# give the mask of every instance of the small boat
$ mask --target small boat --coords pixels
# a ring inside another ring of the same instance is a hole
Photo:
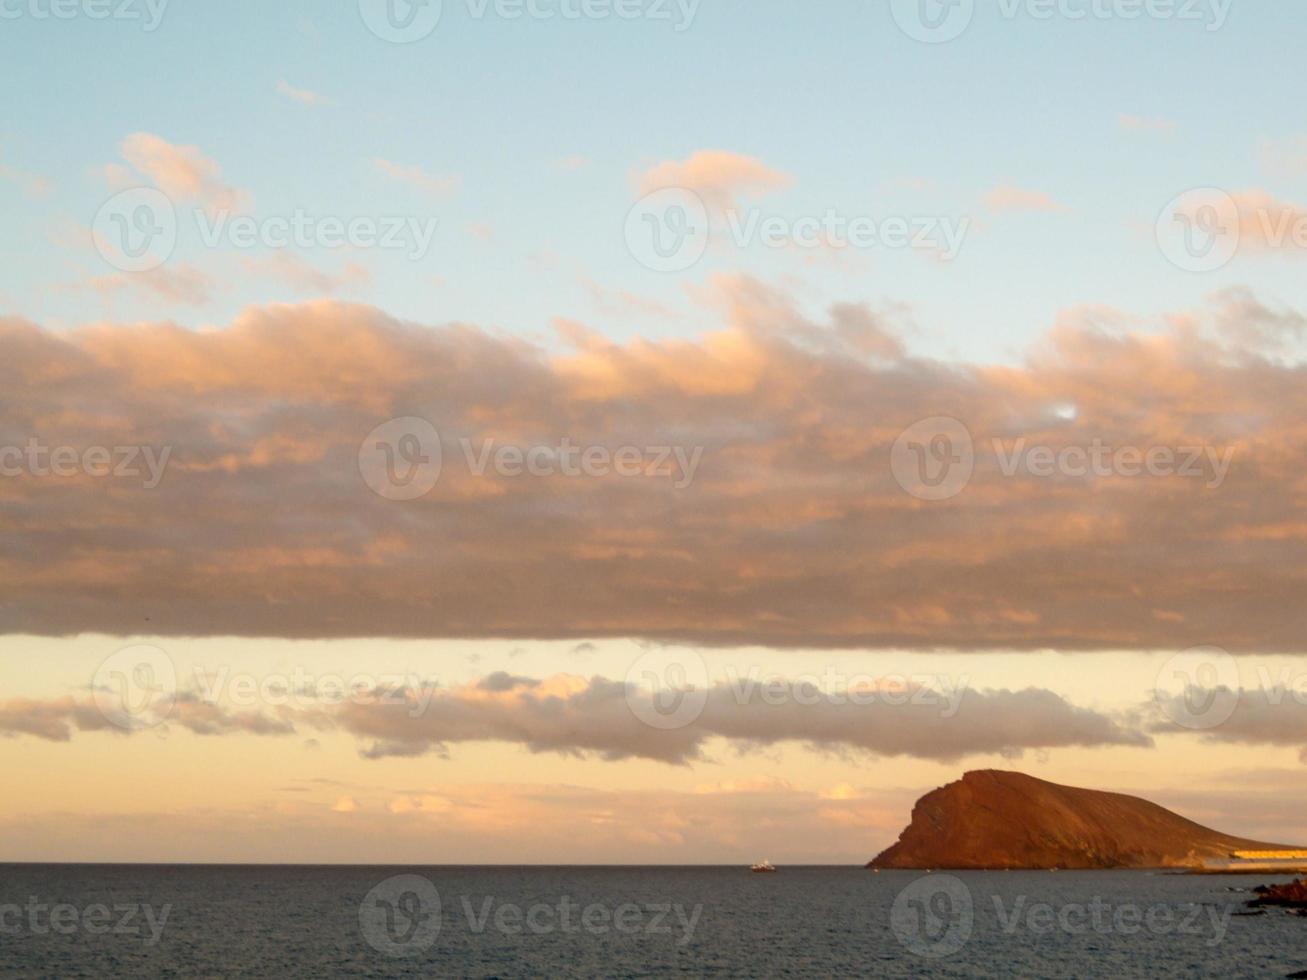
[[[756,873],[776,873],[778,869],[767,860],[764,860],[754,864],[750,868],[751,872]]]

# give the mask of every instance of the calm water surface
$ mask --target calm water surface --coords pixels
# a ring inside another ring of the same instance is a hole
[[[885,976],[1169,977],[1282,977],[1307,968],[1307,920],[1278,911],[1258,916],[1240,915],[1250,887],[1273,879],[1237,876],[1194,877],[1127,872],[873,874],[860,869],[784,868],[775,875],[754,875],[741,868],[379,868],[82,866],[0,865],[0,975],[7,977],[354,977],[683,976],[766,977]]]

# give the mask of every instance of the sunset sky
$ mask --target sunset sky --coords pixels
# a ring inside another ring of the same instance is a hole
[[[512,863],[862,863],[895,839],[917,796],[974,768],[1014,768],[1057,782],[1137,793],[1228,833],[1307,844],[1307,128],[1299,76],[1307,8],[1270,3],[1127,4],[960,4],[948,37],[921,38],[912,3],[626,0],[578,17],[579,0],[540,0],[513,18],[502,3],[261,2],[81,0],[56,17],[48,0],[0,3],[0,55],[8,90],[0,140],[0,860]]]

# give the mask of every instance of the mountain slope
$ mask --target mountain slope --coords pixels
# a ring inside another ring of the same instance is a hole
[[[1063,786],[1015,772],[985,770],[966,773],[961,779],[924,795],[914,806],[911,822],[897,842],[868,863],[871,868],[1011,869],[1196,867],[1208,860],[1226,860],[1234,850],[1277,849],[1289,847],[1234,837],[1206,828],[1146,800],[1121,794]]]

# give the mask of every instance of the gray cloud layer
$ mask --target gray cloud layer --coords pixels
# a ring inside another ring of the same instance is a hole
[[[288,735],[300,730],[339,730],[361,739],[363,755],[370,758],[446,754],[451,744],[490,741],[522,745],[531,751],[596,756],[610,760],[639,758],[677,764],[703,759],[707,742],[720,737],[740,747],[799,741],[814,748],[950,761],[977,754],[1018,755],[1026,750],[1073,746],[1149,746],[1152,740],[1108,715],[1072,705],[1056,693],[1040,689],[939,692],[919,686],[887,696],[868,690],[852,701],[849,692],[823,694],[810,687],[784,685],[746,691],[726,683],[707,689],[678,727],[660,729],[645,722],[658,714],[654,694],[614,680],[560,677],[542,681],[496,674],[467,687],[429,691],[378,691],[338,704],[275,711],[234,711],[187,693],[177,697],[164,721],[199,735]],[[70,697],[49,701],[21,700],[0,703],[0,735],[26,735],[67,742],[73,730],[115,730],[95,708]]]
[[[1269,309],[1236,290],[1147,334],[1122,315],[1094,309],[1068,315],[1020,366],[946,365],[909,357],[878,316],[863,307],[837,306],[823,325],[804,318],[786,297],[748,279],[721,280],[703,301],[719,309],[723,328],[696,341],[611,343],[572,324],[561,326],[574,348],[560,355],[464,325],[417,328],[369,308],[326,302],[253,309],[226,328],[193,332],[171,325],[103,325],[59,333],[0,318],[0,445],[173,447],[163,484],[149,491],[130,479],[20,475],[0,478],[0,631],[60,635],[82,632],[315,637],[650,637],[712,645],[1106,649],[1220,644],[1234,651],[1307,649],[1307,466],[1307,369],[1283,359],[1305,327],[1298,312]],[[1234,451],[1232,470],[1218,489],[1192,478],[1005,478],[987,445],[1021,438],[1052,446],[1203,446]],[[460,438],[514,445],[703,446],[702,465],[688,488],[657,478],[471,475],[457,446]],[[356,459],[363,437],[384,420],[407,415],[427,417],[443,434],[446,464],[438,486],[408,504],[379,498],[361,480]],[[963,420],[977,441],[977,473],[957,498],[929,504],[902,492],[890,469],[890,448],[905,426],[940,414]]]
[[[876,754],[950,761],[976,754],[1018,755],[1025,750],[1068,746],[1151,745],[1151,739],[1096,711],[1074,707],[1055,693],[1038,689],[961,692],[955,705],[939,693],[918,688],[916,697],[897,703],[880,700],[852,704],[845,695],[823,696],[814,690],[772,690],[770,703],[757,691],[745,695],[728,683],[711,687],[683,726],[661,730],[641,721],[657,714],[652,695],[603,678],[593,678],[582,688],[561,694],[550,691],[540,694],[533,685],[516,688],[513,697],[492,700],[470,699],[458,692],[439,697],[418,717],[406,705],[352,704],[343,706],[334,723],[358,736],[374,740],[364,753],[371,758],[445,752],[447,744],[485,739],[517,742],[536,752],[596,753],[607,759],[643,758],[675,764],[702,759],[706,742],[719,736],[740,746],[800,742],[818,749],[863,750]]]
[[[1223,686],[1209,688],[1193,685],[1183,694],[1176,694],[1161,698],[1155,706],[1149,730],[1158,734],[1196,734],[1208,741],[1299,748],[1303,761],[1307,763],[1307,692],[1300,685],[1292,687],[1278,686],[1236,690]]]

